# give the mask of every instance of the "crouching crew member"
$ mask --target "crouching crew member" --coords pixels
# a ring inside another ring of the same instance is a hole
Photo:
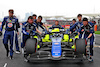
[[[37,28],[35,24],[33,22],[33,17],[31,16],[29,16],[27,22],[25,22],[21,25],[23,25],[22,28],[22,35],[23,33],[21,46],[22,50],[22,54],[24,54],[24,50],[25,44],[27,39],[31,37],[29,36],[31,31],[29,30],[32,30],[33,34],[35,34],[35,30],[36,31],[41,34],[42,34]]]

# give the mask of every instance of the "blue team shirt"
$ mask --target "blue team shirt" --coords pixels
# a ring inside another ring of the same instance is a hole
[[[77,22],[72,26],[70,27],[70,31],[73,31],[73,29],[76,29],[77,32],[80,27],[81,27],[82,23],[83,22]]]
[[[54,25],[56,24],[52,25],[53,26],[49,28],[55,28],[64,29],[61,25],[57,24],[59,25]]]
[[[84,26],[83,23],[78,31],[78,32],[82,34],[84,31],[85,33],[85,34],[89,35],[90,33],[94,33],[94,27],[93,29],[94,25],[94,24],[90,22],[88,22],[88,25]]]
[[[23,23],[22,24],[22,33],[26,35],[29,35],[31,31],[33,34],[35,34],[36,29],[36,25],[34,23],[32,24],[27,23],[29,22],[25,22]],[[30,32],[27,32],[28,31]]]
[[[8,17],[4,17],[2,24],[0,28],[0,31],[2,31],[4,25],[6,25],[5,30],[7,31],[11,31],[15,30],[18,31],[18,24],[19,24],[18,20],[15,16],[11,17],[7,16]]]

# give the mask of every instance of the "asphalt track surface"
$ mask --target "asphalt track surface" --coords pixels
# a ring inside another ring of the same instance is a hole
[[[99,43],[95,45],[94,46],[94,58],[93,56],[94,60],[93,62],[89,62],[86,60],[83,62],[79,62],[75,60],[68,60],[54,61],[50,60],[40,61],[36,61],[29,63],[27,63],[25,62],[22,54],[18,54],[14,53],[14,58],[15,59],[11,60],[10,59],[6,57],[6,51],[2,42],[2,37],[0,37],[0,67],[100,67],[100,44]],[[100,39],[97,35],[94,37],[98,37],[96,38],[97,40]],[[19,47],[20,45],[20,37],[19,39]],[[20,49],[21,51],[21,48]]]
[[[95,43],[100,45],[100,35],[95,35]]]

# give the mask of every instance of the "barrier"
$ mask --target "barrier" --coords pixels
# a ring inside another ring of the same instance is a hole
[[[97,31],[97,25],[94,26],[94,31]]]

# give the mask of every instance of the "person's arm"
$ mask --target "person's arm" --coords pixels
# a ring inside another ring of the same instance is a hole
[[[76,27],[77,23],[75,24],[70,27],[70,31],[71,31]]]
[[[3,26],[5,25],[6,21],[6,19],[4,17],[2,24],[0,28],[0,32],[2,32]]]
[[[43,29],[44,31],[44,27],[42,25],[38,25]]]
[[[79,28],[78,31],[78,37],[80,35],[82,28]]]
[[[52,29],[54,25],[53,25],[48,29]]]
[[[18,28],[20,28],[20,23],[18,23]]]
[[[93,35],[94,31],[92,27],[90,29],[90,33],[88,37],[89,38]]]
[[[60,28],[61,29],[65,29],[60,25],[59,24]]]
[[[22,33],[26,35],[29,35],[29,33],[25,31],[25,24],[23,22],[22,27]]]
[[[36,27],[36,31],[40,34],[43,34],[37,29]]]
[[[46,25],[44,23],[43,26],[47,29],[45,30],[49,31]]]
[[[79,31],[78,33],[78,37],[80,35]]]
[[[87,22],[91,25],[90,26],[94,27],[94,23],[90,22]]]
[[[91,32],[88,37],[89,39],[92,35],[92,34]]]
[[[16,20],[16,29],[18,36],[19,34],[19,30],[17,29],[21,27],[20,26],[17,18]]]

